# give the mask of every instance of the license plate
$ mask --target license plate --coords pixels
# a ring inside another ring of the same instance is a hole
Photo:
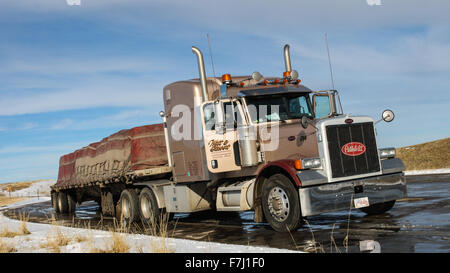
[[[368,197],[364,197],[360,198],[354,199],[354,204],[355,208],[359,208],[368,207],[369,205],[369,201]]]

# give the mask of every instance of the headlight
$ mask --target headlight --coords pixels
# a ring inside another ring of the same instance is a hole
[[[302,168],[305,169],[316,168],[320,168],[321,166],[321,159],[319,158],[303,158],[302,160],[301,158]]]
[[[381,159],[386,158],[394,158],[396,154],[395,148],[386,148],[382,149],[379,149],[379,155]]]

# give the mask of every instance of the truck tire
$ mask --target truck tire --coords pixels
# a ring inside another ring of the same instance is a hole
[[[154,224],[159,221],[161,213],[161,209],[159,209],[158,205],[157,200],[153,192],[150,188],[146,187],[140,192],[139,199],[139,205],[140,215],[143,222],[147,224]]]
[[[67,194],[68,208],[68,213],[75,213],[76,207],[76,201],[73,195],[71,194]]]
[[[275,174],[265,181],[262,187],[262,206],[265,218],[273,229],[279,232],[286,232],[295,231],[300,225],[302,219],[299,198],[299,194],[296,188],[290,180],[289,178],[282,174]]]
[[[396,200],[392,200],[387,202],[374,204],[367,207],[358,209],[369,215],[373,215],[382,214],[386,212],[392,208],[395,204]]]
[[[55,212],[55,213],[59,213],[58,200],[57,195],[58,197],[58,193],[56,192],[52,192],[51,195],[51,200],[52,206]]]
[[[139,199],[137,194],[135,190],[131,189],[127,189],[122,191],[120,198],[120,220],[125,224],[130,224],[137,221],[139,218],[139,212],[138,203]]]
[[[57,204],[59,213],[65,214],[68,213],[68,202],[67,195],[65,192],[59,191],[57,197]]]

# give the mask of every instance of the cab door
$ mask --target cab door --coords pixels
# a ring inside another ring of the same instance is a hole
[[[212,173],[217,173],[241,170],[237,131],[237,126],[238,120],[242,115],[240,103],[236,100],[225,99],[212,102],[205,102],[202,106],[202,112],[203,132],[208,171]]]

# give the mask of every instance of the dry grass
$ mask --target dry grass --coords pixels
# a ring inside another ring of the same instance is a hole
[[[20,213],[19,215],[19,219],[21,222],[20,227],[20,231],[23,235],[27,235],[32,233],[27,229],[27,223],[29,220],[29,214],[24,213]]]
[[[157,237],[150,241],[150,246],[153,253],[172,253],[176,251],[169,247],[168,240],[169,236],[168,229],[168,225],[169,219],[168,214],[160,214],[158,221],[154,220],[148,223],[149,229],[151,235]],[[145,222],[144,225],[145,227]]]
[[[21,223],[18,231],[13,231],[9,230],[8,226],[4,227],[0,232],[0,237],[11,238],[15,238],[13,237],[27,235],[31,234],[27,227],[27,222],[29,218],[29,216],[24,213],[25,214],[20,214],[19,217],[20,221],[22,221]]]
[[[14,247],[9,243],[2,240],[0,240],[0,253],[6,253],[17,252],[17,249]]]
[[[80,235],[76,235],[74,239],[75,241],[75,242],[79,243],[83,242],[88,241],[88,238],[84,236],[79,234]]]
[[[109,231],[111,232],[111,242],[107,245],[106,249],[101,249],[93,247],[91,247],[90,253],[127,253],[130,251],[130,247],[128,243],[126,242],[125,235],[113,231]],[[91,243],[92,245],[92,240]]]
[[[404,147],[396,149],[397,157],[401,158],[405,165],[407,170],[420,170],[433,169],[450,168],[450,138],[447,138],[439,140],[411,146]]]
[[[64,246],[68,245],[71,241],[71,239],[65,235],[63,233],[58,227],[54,227],[56,228],[52,232],[47,234],[47,242],[41,244],[40,247],[44,248],[48,248],[51,252],[55,253],[59,253],[60,251],[62,246]]]
[[[0,196],[0,206],[4,206],[8,205],[21,201],[25,200],[28,198],[22,197],[10,197],[12,198],[5,196]]]
[[[1,184],[0,187],[1,190],[6,191],[8,190],[8,187],[11,191],[12,192],[17,191],[23,189],[28,188],[34,183],[38,181],[26,181],[24,182],[18,182]]]
[[[17,231],[13,231],[9,230],[9,228],[8,227],[4,227],[0,232],[0,237],[9,238],[15,238],[13,237],[24,235],[21,232]]]

